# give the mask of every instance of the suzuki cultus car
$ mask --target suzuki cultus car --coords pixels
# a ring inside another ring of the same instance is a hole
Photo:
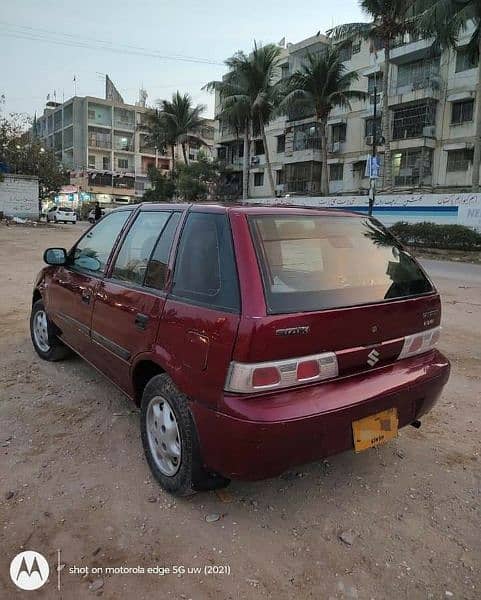
[[[377,221],[354,213],[303,208],[165,204],[145,204],[113,211],[86,232],[69,251],[52,247],[43,254],[47,265],[39,275],[34,287],[31,318],[32,341],[39,356],[54,362],[74,351],[96,367],[140,406],[141,436],[146,458],[155,477],[166,490],[181,495],[226,484],[229,479],[255,480],[275,476],[294,466],[347,450],[360,451],[381,445],[396,436],[400,427],[415,424],[432,407],[448,380],[450,362],[435,348],[440,334],[441,308],[439,294],[414,258]]]

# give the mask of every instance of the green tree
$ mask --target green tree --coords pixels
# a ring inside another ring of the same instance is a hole
[[[149,128],[151,131],[151,138],[159,149],[171,145],[172,159],[174,161],[174,148],[177,144],[181,145],[184,161],[187,165],[189,163],[186,148],[186,144],[189,139],[193,139],[201,144],[205,144],[199,133],[200,129],[203,124],[202,114],[205,110],[205,106],[200,104],[195,106],[192,103],[192,97],[188,94],[182,94],[178,91],[173,94],[172,100],[160,100],[158,103],[158,109],[150,112],[148,118]]]
[[[261,134],[263,141],[267,171],[271,193],[275,195],[275,190],[269,150],[266,135],[266,126],[277,114],[278,109],[282,96],[279,80],[279,64],[281,49],[277,45],[271,44],[259,46],[254,41],[254,47],[249,56],[240,50],[224,62],[228,68],[228,72],[221,81],[212,81],[206,85],[205,89],[218,91],[221,103],[219,118],[242,134],[244,141],[243,172],[243,200],[248,198],[248,184],[250,152],[250,139],[254,136]]]
[[[155,167],[152,164],[148,169],[148,175],[152,187],[144,192],[142,199],[145,202],[162,202],[169,201],[174,197],[176,190],[176,185],[174,180],[162,174],[160,170]]]
[[[416,4],[416,12],[420,15],[418,19],[418,27],[425,36],[435,35],[438,45],[447,48],[456,48],[460,31],[466,31],[470,24],[474,26],[467,49],[473,64],[477,64],[477,84],[476,101],[475,136],[472,181],[473,192],[480,192],[481,140],[481,0],[418,0]]]
[[[417,20],[412,16],[415,0],[360,0],[360,6],[363,11],[371,20],[367,22],[343,24],[330,30],[327,34],[336,41],[351,41],[359,38],[370,41],[371,48],[375,49],[379,47],[384,49],[384,63],[382,85],[382,131],[385,139],[384,168],[384,188],[392,188],[391,132],[391,125],[388,98],[390,79],[391,50],[396,40],[408,33],[416,32],[418,27]]]
[[[204,200],[209,196],[216,196],[218,187],[222,177],[223,171],[218,162],[209,159],[203,152],[199,152],[197,161],[186,164],[179,164],[177,170],[177,191],[180,197],[187,201],[192,202]]]
[[[3,163],[10,172],[18,174],[37,176],[39,180],[39,205],[41,200],[59,191],[61,187],[69,182],[68,173],[57,159],[53,151],[44,148],[40,140],[25,129],[30,125],[30,120],[24,115],[13,114],[8,118],[0,119],[0,163]]]
[[[319,125],[321,145],[321,158],[322,162],[321,181],[321,195],[327,195],[329,191],[327,167],[327,120],[332,108],[339,107],[351,109],[351,100],[364,100],[368,95],[364,92],[350,89],[353,83],[359,79],[356,71],[348,72],[340,58],[339,51],[336,46],[332,46],[317,54],[308,54],[304,64],[285,81],[285,96],[280,105],[281,110],[299,109],[305,114],[314,114]]]

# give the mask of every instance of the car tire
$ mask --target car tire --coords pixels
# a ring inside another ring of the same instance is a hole
[[[30,330],[32,342],[35,350],[42,359],[52,362],[62,360],[72,354],[72,351],[60,341],[55,332],[55,326],[48,318],[43,301],[40,299],[33,304],[30,319]],[[43,325],[40,324],[43,320]]]
[[[155,478],[164,490],[176,496],[188,496],[198,491],[216,489],[228,485],[229,480],[219,475],[207,471],[203,466],[195,424],[188,406],[188,398],[178,390],[168,375],[164,373],[153,377],[145,387],[141,402],[141,439],[147,462]],[[176,448],[174,454],[179,453],[174,462],[172,455],[170,461],[167,455],[161,456],[164,438],[169,444],[168,436],[170,427],[171,446]],[[162,423],[166,423],[166,419],[170,424],[167,431]],[[155,406],[160,407],[155,413]],[[156,415],[160,421],[155,420]],[[173,429],[175,424],[177,431]],[[165,433],[161,433],[162,427]]]

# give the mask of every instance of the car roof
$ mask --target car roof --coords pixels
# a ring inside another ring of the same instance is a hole
[[[247,203],[201,203],[140,203],[140,210],[164,210],[168,208],[172,210],[190,210],[194,212],[238,213],[251,214],[270,214],[274,215],[287,214],[313,214],[319,216],[341,216],[352,217],[359,216],[360,213],[336,208],[320,208],[316,207],[281,203],[277,204]]]

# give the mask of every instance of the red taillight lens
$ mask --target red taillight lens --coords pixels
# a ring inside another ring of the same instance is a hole
[[[319,360],[310,360],[308,361],[299,362],[297,366],[297,379],[300,381],[312,379],[318,376],[320,373]]]
[[[440,337],[440,327],[436,327],[436,328],[408,336],[405,338],[402,350],[397,359],[403,359],[433,350]]]
[[[257,388],[276,385],[280,382],[280,373],[276,367],[263,367],[254,369],[252,376],[252,387]]]

